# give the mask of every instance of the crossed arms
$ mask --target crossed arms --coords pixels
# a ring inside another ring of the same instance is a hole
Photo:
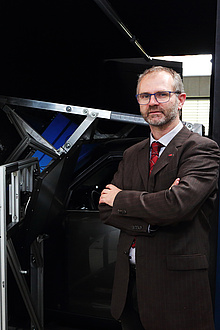
[[[178,152],[175,162],[178,166],[171,168],[171,164],[168,164],[167,168],[162,170],[158,173],[154,192],[145,191],[137,186],[133,188],[133,178],[139,175],[136,164],[130,165],[130,159],[137,159],[137,154],[132,150],[125,153],[124,158],[111,184],[108,184],[101,194],[99,206],[101,220],[105,223],[126,231],[130,231],[135,224],[143,226],[143,233],[149,224],[154,225],[163,226],[175,224],[182,221],[191,221],[200,208],[209,200],[208,204],[211,212],[216,195],[218,179],[218,170],[220,154],[219,149],[215,142],[194,135],[193,140],[186,142]]]
[[[117,195],[122,189],[117,188],[116,186],[112,184],[108,184],[105,189],[101,192],[100,201],[99,199],[99,204],[104,203],[112,207],[113,207],[114,201]],[[180,178],[177,178],[170,187],[169,189],[170,189],[174,186],[178,185],[180,181]]]

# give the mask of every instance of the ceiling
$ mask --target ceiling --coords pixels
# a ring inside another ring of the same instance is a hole
[[[55,1],[49,0],[29,1],[3,0],[0,5],[1,11],[0,33],[1,39],[1,75],[0,94],[4,95],[28,98],[79,105],[96,106],[98,96],[97,91],[102,80],[103,68],[103,63],[106,59],[127,58],[134,58],[142,56],[122,32],[93,0],[69,0]],[[204,1],[195,0],[177,1],[170,0],[164,1],[130,0],[109,0],[108,2],[128,29],[138,40],[148,55],[152,56],[171,55],[200,54],[214,53],[215,45],[216,0]],[[114,78],[111,84],[114,85]]]

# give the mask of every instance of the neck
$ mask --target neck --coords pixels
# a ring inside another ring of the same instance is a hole
[[[154,139],[159,140],[160,138],[168,133],[177,126],[180,120],[178,119],[180,118],[176,118],[175,120],[170,123],[170,122],[164,125],[160,126],[155,126],[149,125],[150,127],[151,132],[154,138]]]

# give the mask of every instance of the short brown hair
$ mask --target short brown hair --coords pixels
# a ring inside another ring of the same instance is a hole
[[[168,73],[173,77],[174,87],[175,91],[179,91],[182,93],[184,93],[184,87],[181,76],[174,70],[171,68],[160,66],[153,66],[153,67],[146,69],[139,77],[137,85],[137,93],[138,95],[139,87],[139,86],[142,80],[146,75],[151,74],[155,72],[160,72],[164,71]]]

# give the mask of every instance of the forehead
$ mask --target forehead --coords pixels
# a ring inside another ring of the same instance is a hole
[[[173,78],[170,73],[163,71],[159,71],[161,72],[154,72],[147,75],[143,77],[140,83],[139,88],[139,93],[145,92],[154,93],[158,91],[165,91],[173,90]]]

